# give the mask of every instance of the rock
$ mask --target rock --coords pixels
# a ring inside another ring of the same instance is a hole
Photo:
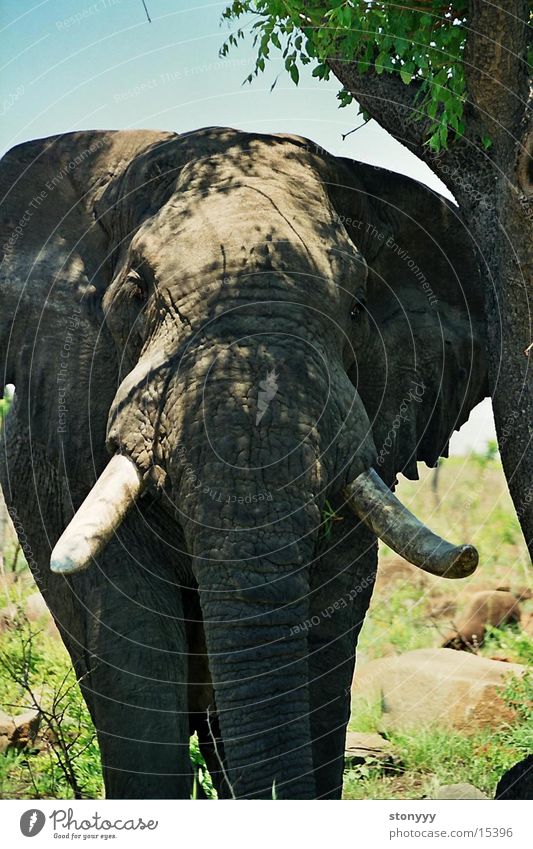
[[[512,592],[497,590],[479,592],[472,596],[467,608],[460,618],[458,624],[444,639],[442,643],[442,647],[463,650],[470,650],[482,644],[484,639],[486,626],[502,627],[507,624],[520,621],[520,607],[518,598]]]
[[[429,616],[432,618],[448,617],[449,620],[456,612],[456,601],[452,598],[443,596],[441,597],[437,597],[432,600],[432,605],[429,610]]]
[[[524,759],[516,764],[502,775],[496,789],[495,799],[500,800],[533,800],[533,755],[529,755]]]
[[[524,617],[521,622],[521,626],[524,631],[528,636],[533,637],[533,613],[529,613]]]
[[[372,661],[357,668],[354,685],[354,696],[373,702],[380,699],[383,706],[382,725],[384,730],[408,730],[434,726],[471,731],[484,727],[495,728],[506,722],[513,722],[515,712],[505,704],[498,692],[508,675],[522,675],[526,671],[524,666],[486,659],[470,653],[459,653],[450,649],[420,649],[399,656]]]
[[[17,748],[25,748],[32,745],[35,741],[39,729],[41,716],[40,712],[36,709],[30,709],[24,713],[14,717],[14,731],[11,738],[11,745]]]
[[[34,745],[39,728],[40,722],[40,715],[39,711],[35,709],[31,709],[17,716],[12,717],[0,711],[0,752],[4,752],[9,747],[23,749]]]
[[[35,622],[45,618],[48,619],[52,617],[44,599],[40,592],[35,592],[28,596],[25,601],[25,614],[29,621]]]
[[[14,730],[14,724],[13,719],[6,714],[0,711],[0,753],[4,753],[10,744],[10,740]]]
[[[13,718],[4,713],[0,711],[0,736],[10,736],[14,728],[14,723]]]
[[[37,622],[43,625],[45,633],[54,638],[61,639],[59,631],[45,601],[43,595],[39,592],[34,592],[26,598],[24,610],[27,618],[30,622]]]
[[[514,663],[514,661],[511,657],[507,656],[497,655],[491,655],[489,659],[494,660],[505,663]]]
[[[443,785],[438,787],[432,798],[436,800],[487,800],[489,797],[472,785],[467,783],[458,783],[460,784]]]
[[[514,594],[518,601],[529,600],[533,598],[533,589],[527,586],[523,586],[513,590],[513,594]]]
[[[414,566],[407,561],[400,557],[392,558],[380,558],[378,565],[375,588],[374,593],[387,595],[391,584],[399,582],[417,585],[425,585],[432,578],[427,573]]]
[[[393,768],[396,772],[399,766],[397,755],[396,757],[392,744],[379,734],[375,733],[353,732],[348,732],[346,736],[345,753],[345,762],[346,766],[354,766],[367,762],[371,762],[385,768]]]
[[[17,616],[18,610],[17,606],[14,604],[9,604],[0,610],[0,632],[13,627],[16,616]]]
[[[19,605],[12,603],[1,609],[0,610],[0,633],[15,626],[17,617],[21,616],[29,621],[42,624],[44,632],[55,639],[61,639],[59,631],[42,595],[39,591],[32,593]]]

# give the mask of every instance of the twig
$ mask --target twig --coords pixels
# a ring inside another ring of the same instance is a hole
[[[64,718],[68,708],[65,699],[89,672],[74,683],[68,684],[70,670],[65,674],[53,695],[51,707],[48,711],[37,697],[31,684],[33,644],[36,634],[32,631],[30,623],[25,619],[28,635],[26,639],[22,630],[20,634],[21,654],[20,664],[12,662],[5,653],[0,653],[0,661],[12,679],[30,699],[31,707],[38,711],[51,734],[48,738],[48,742],[67,784],[71,789],[75,799],[83,799],[83,792],[75,772],[74,763],[92,742],[95,736],[78,752],[73,752],[74,747],[78,744],[81,728],[80,720],[78,724],[78,731],[73,740],[69,740],[63,729]],[[28,761],[32,783],[35,784]]]
[[[207,723],[209,732],[213,741],[214,748],[215,754],[219,761],[224,780],[229,788],[232,798],[236,799],[235,793],[233,788],[229,780],[225,767],[223,760],[220,755],[218,748],[217,741],[213,732],[210,719],[210,706],[208,706],[206,715],[207,719]]]
[[[363,123],[356,127],[352,129],[352,130],[345,134],[340,134],[342,135],[342,139],[343,141],[350,135],[365,126],[371,119],[372,118],[368,118],[363,121]]]
[[[35,795],[34,798],[39,799],[41,798],[41,794],[40,794],[36,784],[31,765],[29,760],[26,761],[26,766],[28,770]]]
[[[152,22],[146,5],[145,0],[142,0],[143,6],[146,13],[147,19],[150,24]]]

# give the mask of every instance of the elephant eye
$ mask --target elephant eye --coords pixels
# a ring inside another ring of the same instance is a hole
[[[352,320],[356,320],[365,312],[366,306],[366,302],[363,296],[355,299],[350,312],[350,316]]]
[[[131,297],[137,300],[146,300],[147,296],[147,287],[146,282],[142,275],[137,271],[131,268],[126,275],[126,280],[129,286]]]

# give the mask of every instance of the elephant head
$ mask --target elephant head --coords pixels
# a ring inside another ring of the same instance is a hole
[[[41,445],[68,490],[75,516],[59,539],[51,539],[53,571],[68,576],[97,563],[108,542],[147,496],[168,522],[180,529],[200,598],[208,655],[230,779],[237,795],[258,796],[305,797],[315,795],[310,719],[308,634],[297,626],[309,618],[311,578],[327,499],[340,493],[367,527],[419,566],[446,576],[462,576],[474,570],[478,557],[470,546],[455,547],[434,536],[401,506],[391,491],[399,472],[415,478],[417,459],[433,464],[446,452],[449,437],[487,392],[482,297],[473,248],[453,205],[416,182],[387,171],[333,157],[304,139],[211,128],[183,135],[149,132],[82,132],[31,142],[13,149],[2,162],[2,262],[0,344],[3,380],[16,385],[18,415],[26,438]]]

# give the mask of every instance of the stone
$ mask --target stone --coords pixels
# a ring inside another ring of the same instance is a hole
[[[8,604],[8,605],[0,609],[0,632],[13,627],[18,611],[17,605],[13,604]]]
[[[11,745],[17,748],[25,748],[33,745],[37,736],[39,730],[41,715],[38,709],[30,709],[23,713],[14,717],[14,730],[11,739]]]
[[[528,586],[518,587],[512,591],[518,601],[524,601],[529,600],[533,598],[533,589]]]
[[[0,736],[11,736],[14,726],[13,718],[1,711],[0,712]]]
[[[45,633],[49,636],[55,639],[61,639],[59,631],[42,595],[40,592],[34,592],[27,597],[20,606],[12,603],[1,609],[0,610],[0,633],[10,629],[16,625],[17,617],[22,614],[28,621],[41,624]]]
[[[45,601],[43,596],[39,591],[31,594],[26,598],[25,605],[25,615],[30,622],[37,622],[44,626],[44,632],[49,636],[55,639],[61,639],[59,631]]]
[[[432,576],[400,557],[396,557],[386,558],[382,557],[379,559],[374,594],[387,596],[390,592],[392,584],[399,583],[424,586],[431,582]]]
[[[0,710],[0,754],[4,753],[10,744],[11,737],[14,731],[14,724],[13,719]]]
[[[419,649],[400,656],[383,658],[366,663],[356,669],[353,692],[355,697],[371,702],[380,700],[383,708],[381,723],[383,730],[410,730],[428,727],[455,728],[466,732],[484,728],[495,728],[514,719],[516,714],[503,700],[498,692],[510,675],[524,675],[525,666],[487,659],[467,652],[459,652],[449,649]]]
[[[21,749],[33,746],[35,742],[39,728],[40,722],[40,712],[36,709],[31,709],[21,714],[13,717],[0,711],[0,752],[4,752],[8,748],[12,747]]]
[[[437,618],[446,617],[449,619],[455,615],[456,609],[456,603],[454,599],[446,596],[432,598],[432,605],[429,610],[428,613],[431,618]]]
[[[520,603],[516,595],[508,591],[496,590],[476,592],[470,599],[468,606],[460,617],[458,623],[445,637],[442,643],[442,647],[463,650],[472,650],[483,643],[486,626],[501,627],[511,623],[520,621]]]
[[[346,736],[345,753],[345,766],[351,767],[368,762],[381,766],[383,768],[394,768],[396,772],[398,768],[398,760],[391,743],[378,733],[352,732],[348,732]]]
[[[533,613],[529,613],[523,617],[521,622],[521,626],[524,631],[528,636],[533,637]]]
[[[436,800],[487,800],[489,797],[472,785],[467,783],[457,783],[459,784],[443,785],[438,787],[432,798]]]
[[[45,618],[47,619],[51,617],[51,615],[44,599],[40,592],[35,592],[28,596],[25,601],[25,614],[29,621],[35,622]]]

